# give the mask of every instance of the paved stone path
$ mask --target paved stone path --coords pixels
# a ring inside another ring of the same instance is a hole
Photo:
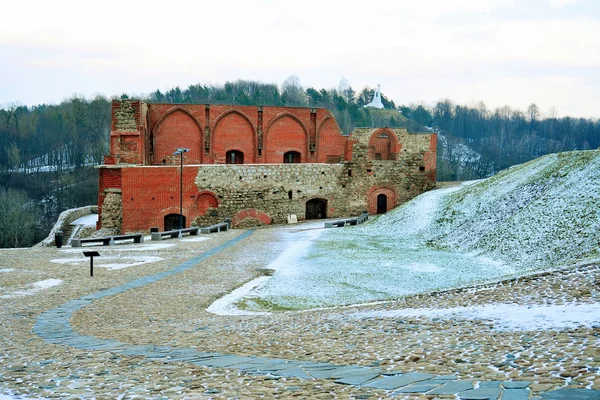
[[[583,389],[562,389],[542,394],[542,397],[532,397],[528,381],[485,381],[457,380],[455,375],[439,375],[417,372],[404,373],[400,371],[386,372],[379,368],[365,367],[353,365],[340,365],[292,360],[242,356],[211,352],[203,352],[190,348],[174,348],[169,346],[147,345],[133,345],[114,340],[106,340],[80,334],[74,331],[70,321],[75,312],[97,300],[150,284],[167,277],[175,275],[194,267],[208,258],[236,244],[250,236],[254,232],[250,230],[229,241],[166,271],[140,278],[116,287],[100,291],[65,303],[40,315],[33,328],[34,332],[49,343],[72,346],[79,349],[105,351],[130,356],[143,356],[150,360],[171,363],[188,363],[200,366],[219,367],[238,370],[250,374],[269,375],[283,377],[292,377],[309,380],[316,379],[331,379],[340,384],[361,386],[389,391],[389,396],[399,396],[407,394],[422,393],[429,395],[454,395],[463,400],[487,399],[518,400],[540,399],[547,400],[600,400],[600,391]]]

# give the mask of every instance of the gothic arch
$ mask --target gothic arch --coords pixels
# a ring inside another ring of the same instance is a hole
[[[299,117],[292,113],[286,111],[284,112],[279,113],[268,122],[266,127],[265,132],[269,133],[268,132],[274,123],[278,120],[285,117],[289,117],[295,120],[303,129],[308,140],[309,133],[308,129],[306,126]]]
[[[185,158],[191,160],[191,163],[202,163],[202,155],[203,131],[201,122],[185,107],[178,105],[166,111],[157,122],[152,129],[149,140],[149,151],[154,154],[152,161],[153,164],[161,164],[163,159],[171,155],[175,151],[175,147],[171,149],[161,149],[155,142],[161,128],[175,113],[180,112],[187,116],[194,124],[197,129],[198,134],[197,138],[190,137],[186,138],[180,136],[181,142],[177,143],[173,142],[173,146],[182,147],[186,147],[190,148],[190,151]]]
[[[213,156],[215,163],[224,163],[226,150],[236,149],[244,153],[244,163],[254,163],[256,150],[256,127],[248,116],[240,110],[235,108],[229,108],[220,114],[214,121],[212,125],[210,139]],[[239,118],[247,128],[238,128],[234,129],[226,127],[221,127],[221,123],[229,118]]]
[[[269,121],[266,126],[264,140],[263,149],[265,153],[265,163],[281,163],[283,158],[283,154],[290,151],[295,151],[300,153],[301,157],[301,162],[305,162],[308,154],[310,134],[308,129],[302,120],[294,114],[289,112],[283,112],[278,114]],[[293,123],[291,128],[287,131],[275,124],[278,122],[289,118]],[[278,141],[274,138],[278,135],[285,135],[285,141]]]
[[[229,108],[217,116],[213,122],[211,129],[211,132],[215,132],[214,131],[221,120],[228,115],[234,113],[234,114],[238,114],[244,118],[253,129],[256,132],[256,128],[249,117],[249,116],[240,110],[235,108]]]
[[[400,149],[400,145],[397,137],[394,131],[388,128],[379,128],[374,131],[369,138],[368,160],[395,160]]]

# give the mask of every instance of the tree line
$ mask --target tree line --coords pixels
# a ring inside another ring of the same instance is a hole
[[[524,111],[513,109],[507,106],[490,110],[482,103],[467,106],[455,104],[449,100],[442,100],[433,105],[413,104],[398,106],[382,93],[381,98],[385,108],[381,110],[363,107],[373,99],[374,89],[367,86],[356,92],[344,78],[333,88],[304,88],[297,77],[291,76],[280,85],[247,80],[238,80],[222,84],[195,84],[183,89],[176,87],[164,92],[157,90],[141,99],[149,102],[172,103],[325,107],[333,113],[343,133],[348,134],[356,127],[401,127],[413,132],[435,131],[439,133],[438,146],[438,180],[460,180],[484,178],[512,165],[527,161],[548,153],[568,150],[596,148],[600,146],[600,124],[598,120],[564,117],[558,118],[553,110],[545,117],[534,103]],[[108,153],[111,116],[110,100],[102,95],[87,99],[82,96],[73,96],[59,104],[27,106],[16,102],[0,108],[0,216],[11,214],[14,218],[0,223],[14,225],[16,221],[22,221],[17,228],[28,232],[12,233],[10,238],[0,229],[0,247],[29,246],[45,237],[61,211],[66,209],[97,203],[98,174],[94,166],[102,163],[103,156]],[[24,215],[34,215],[34,223]],[[15,218],[17,208],[24,212]],[[126,93],[119,98],[130,98]]]
[[[429,107],[415,104],[399,107],[400,113],[424,126],[430,127],[440,134],[438,157],[438,180],[463,180],[484,178],[492,175],[505,168],[534,159],[546,154],[567,151],[596,149],[600,147],[600,119],[573,118],[568,116],[558,118],[556,109],[551,108],[545,116],[534,102],[524,111],[506,106],[490,110],[481,102],[468,106],[456,104],[446,98]]]
[[[98,175],[94,167],[102,162],[103,156],[107,154],[111,114],[110,101],[101,95],[88,100],[80,96],[74,96],[57,105],[41,105],[31,106],[15,103],[0,108],[0,216],[0,247],[16,247],[29,246],[45,238],[60,213],[67,209],[97,203]]]

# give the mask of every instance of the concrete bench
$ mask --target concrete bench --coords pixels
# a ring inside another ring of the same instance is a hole
[[[109,245],[113,246],[119,240],[124,240],[133,239],[135,243],[143,243],[144,238],[142,233],[136,233],[132,234],[128,234],[111,236],[103,237],[79,238],[73,238],[71,241],[71,247],[82,247],[84,243],[102,243],[103,246]]]
[[[214,232],[227,231],[229,228],[229,223],[227,222],[222,222],[216,224],[205,227],[200,228],[200,232],[203,234],[208,234]]]
[[[176,229],[167,231],[159,232],[151,232],[151,241],[161,241],[164,237],[177,238],[181,238],[185,234],[194,235],[198,235],[199,227],[190,227],[192,228]]]
[[[341,227],[345,226],[345,220],[340,220],[338,221],[325,222],[324,224],[325,228]]]
[[[350,218],[341,220],[326,222],[324,223],[324,227],[327,228],[339,227],[343,227],[347,224],[350,225],[355,225],[364,223],[368,218],[368,214],[364,213],[359,216],[355,218]]]

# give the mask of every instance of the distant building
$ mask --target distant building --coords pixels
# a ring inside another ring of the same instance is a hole
[[[187,104],[151,104],[136,100],[114,100],[112,104],[112,119],[110,139],[110,153],[99,168],[98,227],[120,232],[147,231],[154,227],[164,231],[178,227],[180,215],[180,163],[183,158],[181,198],[184,227],[210,224],[231,217],[233,226],[242,227],[275,223],[286,223],[288,215],[294,214],[300,220],[358,215],[365,210],[372,214],[386,212],[435,186],[437,135],[430,133],[409,134],[405,129],[375,128],[356,128],[349,137],[342,134],[331,112],[322,108]],[[182,157],[173,154],[178,147],[190,149]]]
[[[381,96],[380,85],[378,84],[374,94],[373,100],[369,103],[364,106],[365,108],[367,107],[371,107],[379,109],[383,109],[384,107],[381,100]]]

